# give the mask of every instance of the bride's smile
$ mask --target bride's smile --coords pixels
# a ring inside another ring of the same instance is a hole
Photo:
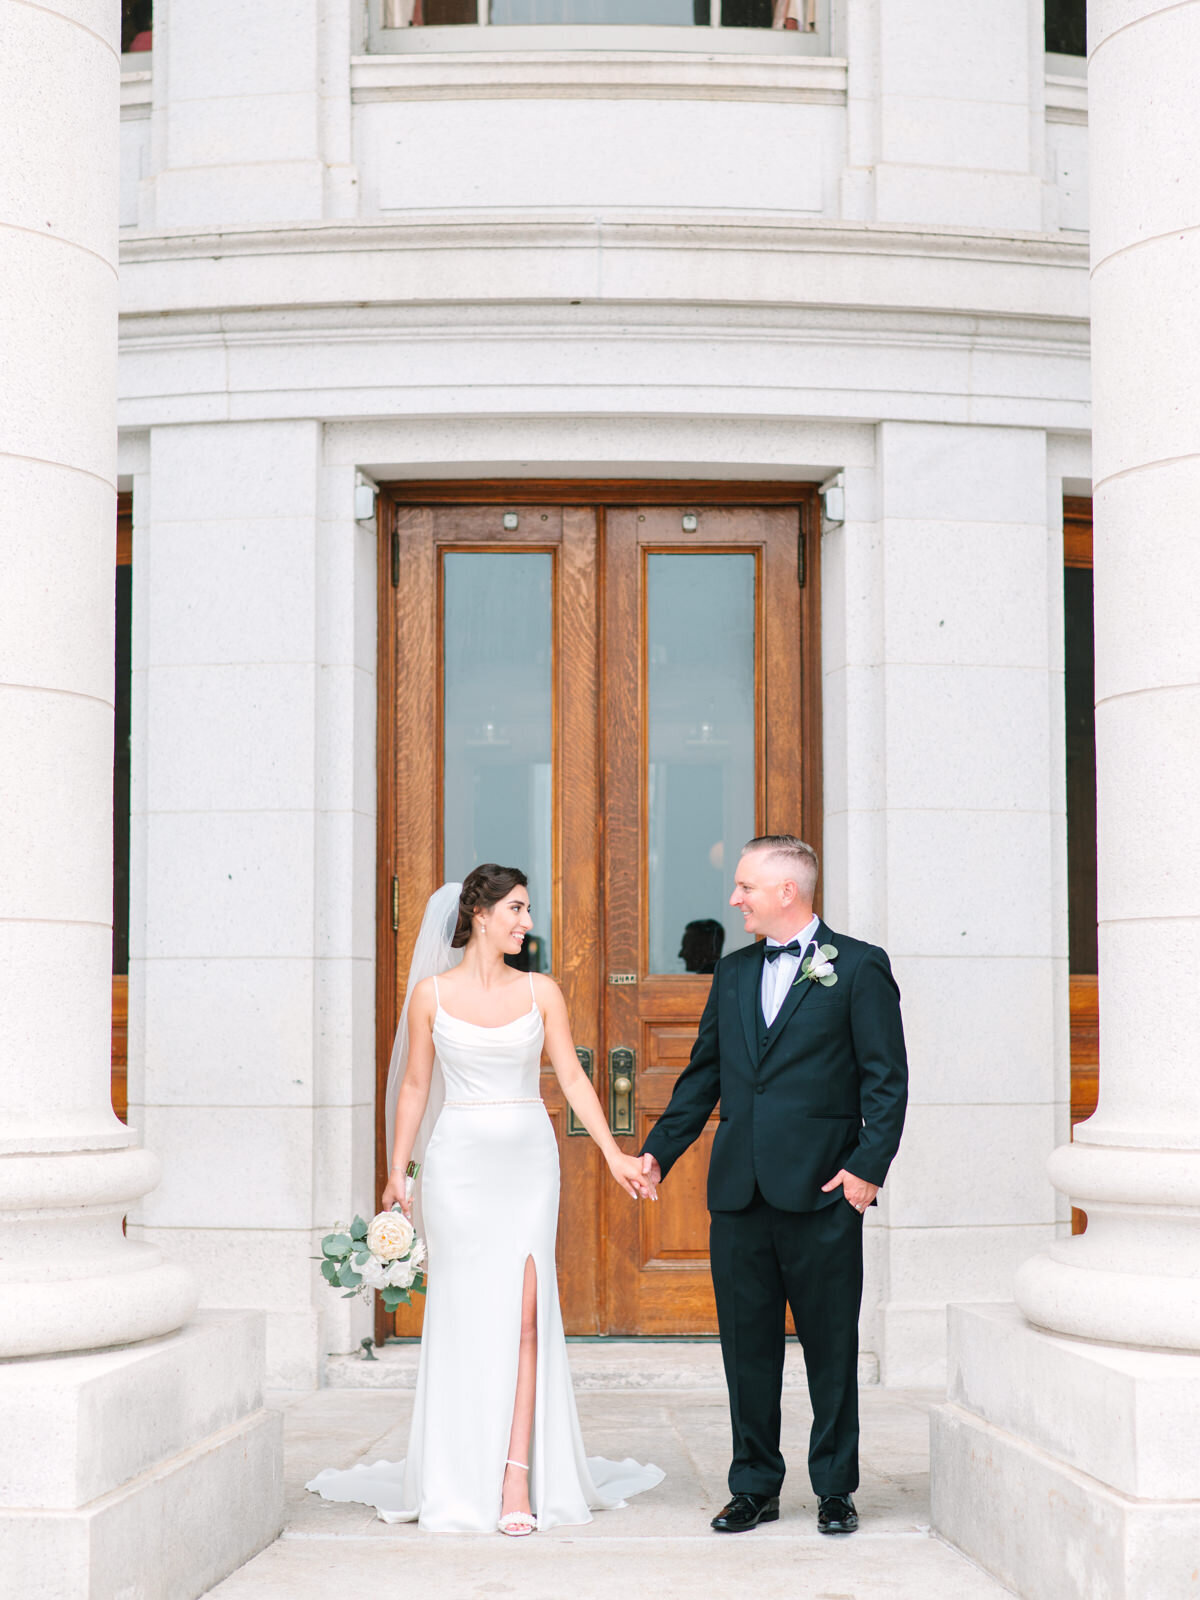
[[[488,908],[486,912],[475,912],[475,922],[479,936],[479,947],[476,953],[486,962],[489,953],[501,958],[506,954],[518,953],[522,949],[526,937],[532,930],[531,905],[527,891],[519,886],[505,899]]]

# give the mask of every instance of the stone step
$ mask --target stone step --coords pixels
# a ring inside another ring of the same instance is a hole
[[[725,1390],[725,1381],[719,1344],[715,1339],[663,1340],[649,1339],[568,1339],[568,1353],[575,1389],[581,1391],[662,1390]],[[324,1387],[351,1389],[412,1389],[415,1385],[420,1344],[413,1342],[393,1342],[377,1350],[373,1361],[358,1353],[328,1356],[324,1373]],[[802,1352],[795,1341],[789,1340],[785,1356],[784,1389],[805,1389],[806,1377]],[[878,1358],[869,1352],[859,1356],[859,1386],[871,1386],[879,1383]]]

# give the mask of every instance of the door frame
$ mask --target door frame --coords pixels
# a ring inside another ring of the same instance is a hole
[[[822,851],[823,805],[821,659],[821,509],[816,481],[754,481],[691,479],[491,478],[477,479],[391,480],[380,484],[377,502],[377,779],[375,1035],[376,1057],[375,1204],[378,1208],[391,1158],[380,1116],[398,1014],[396,934],[393,929],[393,880],[399,871],[395,855],[395,617],[392,596],[398,575],[398,547],[395,538],[397,508],[419,505],[546,505],[595,508],[602,540],[605,507],[637,505],[749,507],[796,505],[799,509],[797,580],[801,586],[801,635],[799,642],[803,713],[801,760],[804,775],[800,824],[804,836]],[[377,1304],[375,1336],[381,1343],[390,1331],[391,1321]]]

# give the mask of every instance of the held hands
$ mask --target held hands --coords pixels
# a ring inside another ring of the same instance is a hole
[[[609,1168],[614,1178],[626,1192],[634,1198],[657,1199],[656,1186],[648,1177],[641,1157],[626,1154],[618,1150],[609,1160]]]
[[[840,1185],[843,1191],[843,1198],[862,1214],[877,1195],[879,1186],[858,1178],[845,1169],[841,1169],[831,1180],[822,1186],[822,1193],[831,1192]]]

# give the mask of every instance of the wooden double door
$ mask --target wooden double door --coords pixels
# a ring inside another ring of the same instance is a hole
[[[741,844],[758,831],[800,831],[819,844],[818,515],[806,485],[499,484],[411,486],[384,496],[380,546],[380,850],[378,1038],[381,1088],[407,975],[406,966],[428,893],[486,859],[523,867],[529,875],[534,929],[523,960],[554,976],[564,990],[576,1045],[622,1147],[636,1152],[687,1061],[717,956],[747,941],[740,917],[727,905]],[[557,1272],[568,1333],[680,1334],[716,1331],[708,1264],[705,1182],[713,1125],[674,1169],[656,1204],[632,1201],[616,1187],[545,1064],[542,1091],[559,1140],[563,1175]],[[397,1319],[401,1335],[419,1330],[420,1306]],[[389,1160],[379,1126],[380,1186]]]

